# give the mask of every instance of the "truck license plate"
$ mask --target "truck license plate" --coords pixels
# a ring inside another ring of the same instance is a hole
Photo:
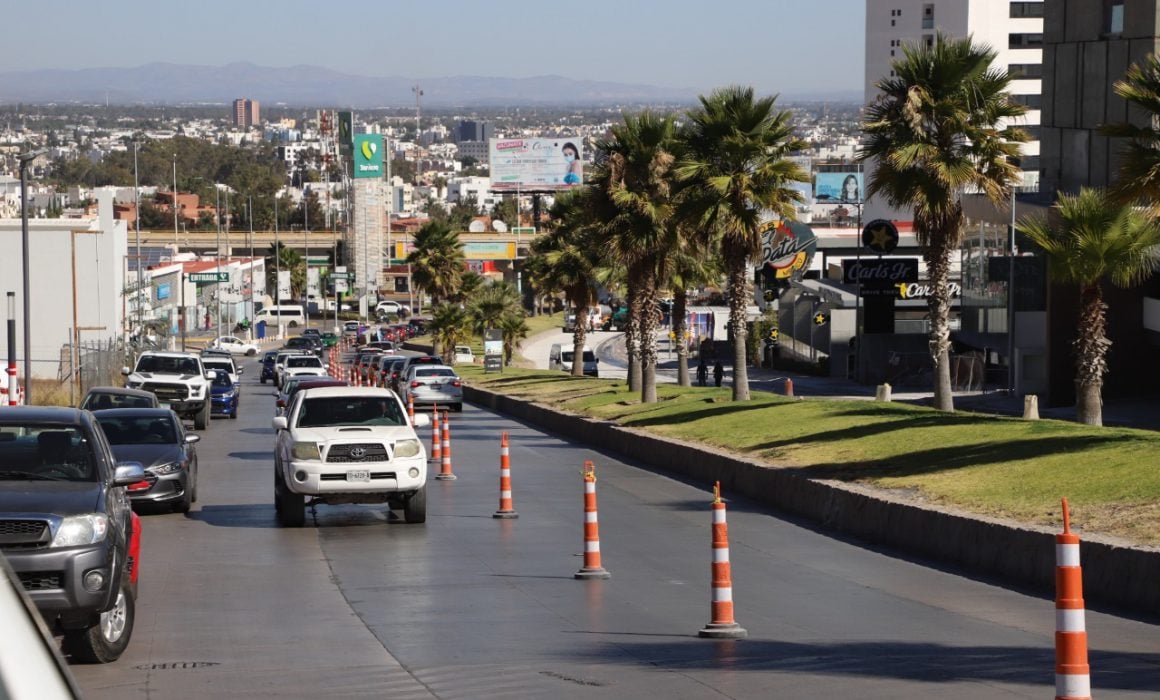
[[[353,470],[346,473],[346,480],[349,482],[370,482],[370,474],[369,470]]]

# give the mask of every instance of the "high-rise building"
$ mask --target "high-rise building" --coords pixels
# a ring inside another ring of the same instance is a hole
[[[892,74],[891,62],[903,56],[902,46],[906,44],[932,45],[938,32],[957,39],[971,34],[975,42],[988,44],[997,53],[995,66],[1004,69],[1014,78],[1010,87],[1011,94],[1029,110],[1018,122],[1030,135],[1032,140],[1022,145],[1023,190],[1038,189],[1040,161],[1039,127],[1042,89],[1044,2],[1004,0],[866,0],[865,98],[868,103],[877,97],[876,82]],[[867,202],[865,219],[891,215],[884,203]]]
[[[457,126],[454,133],[455,141],[459,143],[473,141],[479,141],[486,142],[494,136],[493,127],[489,122],[470,120],[461,120]]]
[[[260,123],[260,109],[258,100],[242,99],[238,99],[233,102],[233,122],[235,126],[244,127],[250,127]]]

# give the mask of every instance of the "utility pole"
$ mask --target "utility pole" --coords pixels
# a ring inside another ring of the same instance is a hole
[[[420,139],[421,127],[421,98],[424,93],[417,82],[412,88],[416,101],[416,134],[415,138],[416,150],[416,184],[419,184],[420,180],[422,164],[421,154],[418,149],[421,149]]]
[[[138,142],[134,138],[133,143],[134,167],[134,198],[135,210],[134,221],[135,225],[136,267],[137,276],[136,297],[138,324],[139,343],[144,341],[145,335],[144,329],[142,292],[143,284],[143,275],[141,255],[140,218],[138,160]]]
[[[221,233],[222,229],[221,222],[221,216],[220,187],[215,182],[215,211],[216,233],[216,259],[218,266],[218,272],[222,271],[221,258]],[[217,336],[222,337],[221,296],[221,284],[220,279],[215,284],[215,291],[217,318]]]
[[[281,303],[280,288],[280,266],[281,248],[279,239],[278,200],[278,193],[276,192],[274,196],[274,209],[275,217],[274,221],[275,243],[274,255],[276,267],[275,288],[275,304],[280,307]],[[278,338],[281,338],[282,333],[281,322],[278,325]]]
[[[174,253],[175,259],[179,249],[179,239],[177,185],[176,164],[177,153],[173,153],[173,199],[172,203],[174,215],[175,237],[175,248]]]
[[[248,243],[249,245],[249,314],[247,318],[249,323],[248,339],[252,341],[254,337],[254,269],[254,258],[253,237],[254,233],[253,224],[252,196],[248,196],[248,200],[247,217],[249,221]]]

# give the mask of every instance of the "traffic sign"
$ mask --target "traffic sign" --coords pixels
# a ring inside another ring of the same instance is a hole
[[[336,280],[345,280],[349,281],[354,279],[355,276],[354,273],[344,272],[333,272],[330,274],[330,278]]]
[[[204,272],[202,273],[190,273],[186,276],[188,281],[196,283],[219,283],[217,282],[228,283],[230,280],[230,274],[227,272]]]

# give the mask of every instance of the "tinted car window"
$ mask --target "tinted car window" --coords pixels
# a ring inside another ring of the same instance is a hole
[[[149,355],[141,357],[136,368],[137,372],[171,373],[194,374],[198,373],[198,362],[192,358],[172,357]]]
[[[176,429],[171,419],[159,416],[144,416],[140,417],[104,417],[99,419],[100,423],[108,441],[112,445],[145,444],[171,444],[177,442]]]
[[[448,368],[433,368],[416,368],[415,377],[442,377],[446,376],[450,377],[454,377],[455,375],[454,371]]]
[[[302,401],[297,416],[297,427],[348,426],[370,425],[379,426],[400,426],[406,424],[406,418],[402,413],[396,401],[388,397],[374,396],[361,396],[357,397],[329,397],[307,398]]]
[[[93,457],[93,447],[79,427],[67,425],[37,424],[23,424],[15,422],[2,422],[0,426],[0,480],[41,480],[96,481],[97,472]]]
[[[321,367],[321,362],[318,358],[308,357],[292,357],[287,360],[286,365],[291,368],[298,367]]]

